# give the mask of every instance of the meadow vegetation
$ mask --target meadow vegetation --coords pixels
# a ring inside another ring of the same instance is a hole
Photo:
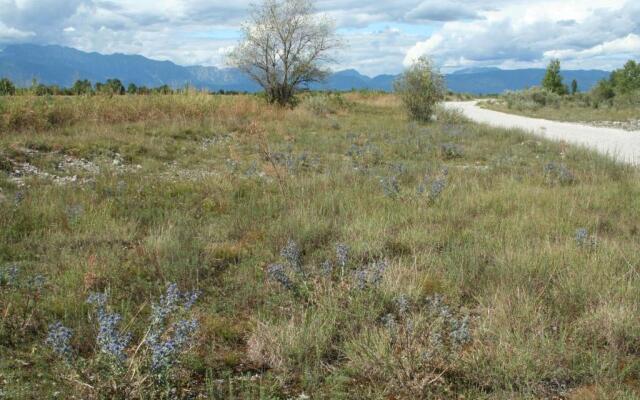
[[[482,102],[481,106],[499,111],[508,112],[534,117],[561,121],[580,122],[586,122],[600,125],[620,127],[631,130],[640,130],[640,65],[631,59],[623,68],[613,71],[609,79],[603,80],[590,90],[586,92],[578,92],[578,82],[573,81],[570,88],[563,84],[560,74],[560,63],[555,59],[550,65],[540,87],[535,87],[524,90],[507,92],[496,99]]]
[[[435,122],[425,124],[408,121],[397,96],[355,93],[333,96],[303,95],[297,109],[274,107],[256,97],[201,95],[57,97],[7,96],[0,106],[0,398],[28,398],[394,399],[631,399],[640,397],[640,220],[639,171],[583,149],[539,139],[516,130],[495,129],[469,122],[457,114],[438,110]]]

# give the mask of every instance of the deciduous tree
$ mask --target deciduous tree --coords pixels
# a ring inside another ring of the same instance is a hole
[[[339,46],[340,42],[335,34],[332,23],[324,17],[317,16],[310,0],[264,0],[262,4],[253,7],[250,20],[242,27],[244,37],[229,57],[230,64],[248,75],[264,89],[268,101],[282,105],[290,104],[301,86],[322,80],[329,72],[322,67],[330,60],[330,51]]]

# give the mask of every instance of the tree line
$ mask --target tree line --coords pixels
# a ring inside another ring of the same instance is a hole
[[[109,79],[104,82],[96,82],[95,84],[88,80],[76,80],[72,86],[68,87],[62,87],[58,85],[48,85],[33,81],[30,87],[25,88],[21,88],[16,85],[8,78],[0,78],[0,96],[5,95],[34,95],[38,96],[57,95],[71,96],[94,95],[148,95],[155,94],[166,95],[191,92],[197,90],[191,86],[187,85],[181,88],[174,88],[168,85],[163,85],[155,87],[139,86],[133,83],[131,83],[126,86],[118,79]],[[223,94],[237,94],[246,92],[220,90],[212,93]]]
[[[621,96],[627,96],[636,93],[640,93],[640,63],[630,59],[622,68],[613,71],[610,75],[608,79],[603,79],[591,90],[590,94],[599,101],[609,100]],[[559,60],[553,59],[549,64],[542,82],[542,88],[550,92],[560,95],[577,94],[578,90],[578,83],[575,79],[571,82],[571,86],[565,85],[562,77],[560,73],[561,65]]]

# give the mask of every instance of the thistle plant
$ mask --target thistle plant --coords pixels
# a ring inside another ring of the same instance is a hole
[[[106,355],[116,362],[121,363],[125,362],[127,358],[125,351],[131,339],[131,335],[127,333],[121,333],[118,328],[121,318],[120,314],[107,311],[108,296],[104,293],[91,293],[87,299],[87,303],[93,305],[94,307],[98,322],[98,333],[96,338],[96,342],[101,353]]]
[[[442,296],[434,296],[426,299],[410,308],[405,295],[399,295],[394,301],[395,306],[392,312],[387,313],[378,319],[379,329],[363,338],[364,343],[357,343],[355,354],[360,364],[368,367],[361,371],[361,378],[378,382],[384,379],[386,387],[390,388],[391,392],[403,394],[403,398],[423,398],[425,393],[437,394],[436,398],[448,398],[454,383],[451,379],[456,379],[456,369],[461,366],[461,356],[466,345],[470,343],[472,337],[469,317],[446,304]],[[374,351],[373,346],[384,346]],[[391,369],[394,373],[388,374]]]
[[[387,197],[396,198],[400,193],[400,186],[398,180],[396,176],[387,177],[381,178],[380,183],[384,193]]]
[[[450,340],[450,344],[456,347],[462,346],[468,343],[471,339],[469,324],[469,317],[465,315],[461,317],[457,316],[449,306],[445,303],[444,298],[440,295],[436,295],[426,300],[427,312],[431,317],[440,319],[444,325],[443,329],[449,338]]]
[[[446,179],[444,178],[439,178],[434,181],[431,185],[431,187],[429,193],[429,197],[432,201],[438,198],[444,190],[446,186]]]
[[[382,282],[383,275],[386,270],[388,266],[387,262],[384,260],[379,260],[370,263],[366,265],[355,271],[355,281],[357,289],[363,290],[372,287],[378,286]]]
[[[159,301],[152,306],[151,323],[146,342],[151,352],[151,370],[156,374],[164,379],[166,373],[177,361],[178,356],[188,344],[198,326],[197,320],[184,318],[199,297],[199,291],[181,293],[176,284],[172,283],[167,288],[165,294],[161,296]],[[175,323],[169,325],[168,321],[171,316],[178,319]]]
[[[179,355],[189,343],[198,327],[198,322],[194,319],[182,319],[172,325],[171,329],[172,333],[167,336],[166,338],[162,339],[162,331],[152,329],[147,338],[147,343],[151,351],[151,370],[157,374],[165,374],[177,361]]]
[[[341,276],[343,277],[349,258],[349,247],[346,245],[341,243],[336,245],[336,257],[337,263],[341,270]]]
[[[402,175],[406,173],[407,172],[407,168],[406,165],[400,162],[396,162],[391,165],[391,170],[397,175]]]
[[[429,174],[425,175],[421,184],[418,186],[417,191],[418,195],[422,195],[426,193],[427,196],[430,201],[434,201],[439,198],[442,193],[446,188],[447,184],[448,168],[443,168],[438,177],[434,179],[431,178]]]
[[[52,349],[52,351],[65,360],[69,360],[73,357],[72,349],[70,345],[70,340],[72,336],[72,331],[68,328],[62,325],[62,323],[58,321],[50,325],[45,343]]]
[[[589,234],[589,231],[585,228],[580,228],[576,230],[575,239],[578,246],[583,247],[595,247],[597,243],[595,236]]]
[[[585,228],[578,228],[576,232],[575,238],[578,245],[584,245],[588,241],[589,235],[588,230]]]
[[[18,282],[18,276],[20,271],[18,265],[11,265],[0,269],[0,287],[6,286],[9,287],[13,287],[17,286]]]
[[[464,153],[462,148],[458,145],[450,143],[444,143],[446,144],[442,144],[440,148],[442,156],[446,159],[450,159],[459,158],[463,157]]]
[[[267,268],[267,276],[272,280],[277,282],[285,288],[285,289],[296,292],[299,287],[299,283],[303,283],[307,276],[303,265],[301,251],[297,243],[293,240],[289,239],[286,244],[281,250],[280,255],[284,262],[271,264]]]
[[[272,264],[267,267],[267,273],[269,278],[281,284],[285,289],[290,290],[295,290],[295,285],[291,279],[287,274],[284,265],[280,264]]]
[[[576,179],[575,175],[563,164],[559,164],[554,162],[550,162],[545,165],[543,169],[545,175],[547,179],[550,183],[558,183],[564,185],[575,183]]]
[[[281,250],[280,255],[288,264],[291,267],[297,272],[304,275],[304,272],[302,267],[301,252],[296,242],[291,239],[289,239],[287,243]]]
[[[394,302],[399,314],[399,315],[403,316],[404,315],[408,312],[410,304],[408,298],[403,294],[402,294],[395,298]]]
[[[334,266],[332,262],[329,260],[325,260],[321,265],[321,271],[324,276],[328,276],[330,277],[333,273]]]
[[[98,331],[96,337],[96,352],[90,358],[79,358],[74,356],[70,343],[72,331],[58,322],[51,324],[45,342],[54,353],[67,361],[73,376],[73,380],[82,383],[83,388],[91,387],[98,397],[113,398],[130,398],[132,391],[148,394],[155,393],[161,398],[172,398],[167,394],[171,384],[171,371],[178,363],[179,357],[194,344],[193,340],[198,327],[198,320],[188,315],[200,293],[196,291],[181,293],[176,284],[170,284],[157,302],[152,305],[147,331],[143,339],[136,345],[131,345],[132,334],[120,330],[121,315],[109,310],[107,293],[93,293],[88,296],[87,303],[93,306],[98,324]]]
[[[0,343],[8,344],[20,342],[27,332],[39,329],[39,322],[45,313],[45,309],[42,304],[46,280],[43,275],[27,275],[17,264],[10,264],[4,267],[0,267]]]

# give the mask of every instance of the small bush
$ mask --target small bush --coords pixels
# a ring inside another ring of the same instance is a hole
[[[508,92],[503,96],[508,108],[522,111],[527,110],[536,110],[541,108],[550,106],[553,107],[558,107],[562,100],[561,96],[540,87],[535,87],[520,91],[512,91]]]
[[[303,103],[303,107],[307,110],[316,115],[325,115],[335,113],[335,109],[331,105],[328,97],[323,95],[318,96],[311,96],[306,99]]]
[[[468,121],[463,112],[459,109],[448,109],[442,106],[437,108],[436,115],[437,120],[446,126],[455,126],[460,125]]]
[[[431,61],[422,56],[417,62],[403,73],[394,83],[394,90],[400,97],[408,113],[411,118],[420,121],[430,121],[435,113],[436,105],[445,99],[446,90],[443,76],[436,70]]]
[[[449,143],[445,143],[440,146],[442,157],[447,160],[464,157],[463,156],[463,149],[459,146],[455,144]]]
[[[405,295],[395,298],[393,311],[379,319],[377,328],[368,330],[346,344],[346,356],[354,378],[370,382],[374,385],[384,385],[384,390],[389,398],[449,398],[448,394],[453,390],[461,364],[461,354],[472,339],[469,316],[446,304],[441,296],[437,295],[412,305]]]
[[[316,115],[323,116],[334,114],[347,107],[347,101],[339,94],[323,94],[311,95],[303,99],[302,105],[305,109]]]
[[[0,96],[7,95],[15,95],[16,91],[16,89],[14,85],[9,79],[3,78],[4,79],[0,79]]]
[[[554,184],[568,185],[572,184],[576,182],[576,177],[564,164],[560,164],[553,162],[544,165],[544,173],[546,178],[549,183]]]

